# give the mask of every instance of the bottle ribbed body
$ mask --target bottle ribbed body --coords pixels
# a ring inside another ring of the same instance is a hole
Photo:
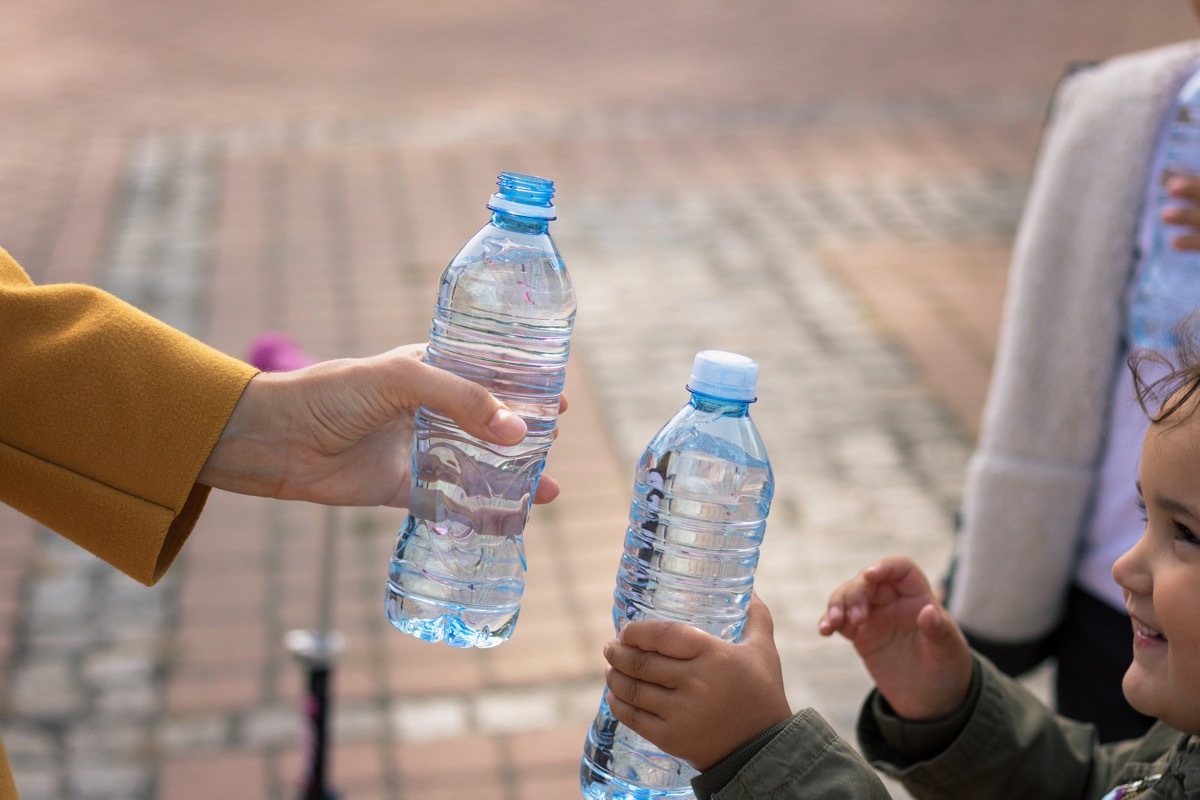
[[[413,476],[409,514],[399,533],[388,573],[384,610],[395,628],[419,638],[462,647],[491,647],[509,638],[517,621],[526,576],[522,534],[555,429],[576,305],[571,281],[546,228],[546,218],[522,217],[519,203],[504,206],[462,249],[442,274],[425,362],[481,384],[527,422],[528,434],[520,444],[504,448],[481,441],[461,431],[449,418],[423,406],[416,415],[413,448]]]
[[[652,440],[638,463],[626,535],[614,592],[613,618],[617,633],[631,620],[660,619],[687,623],[728,641],[740,640],[773,492],[773,476],[763,443],[744,403],[726,401],[698,394]],[[609,709],[606,691],[585,742],[581,771],[582,794],[590,800],[639,800],[692,797],[689,781],[696,773],[686,762],[666,754],[616,720]]]
[[[1142,268],[1134,287],[1129,317],[1129,337],[1134,346],[1171,354],[1175,344],[1175,328],[1183,318],[1200,307],[1200,253],[1175,250],[1171,245],[1171,238],[1184,230],[1164,224],[1159,217],[1160,209],[1177,202],[1167,195],[1166,183],[1173,175],[1200,175],[1200,71],[1180,89],[1174,112],[1163,132],[1159,155],[1153,168],[1155,172],[1153,189],[1149,194],[1141,245],[1143,251]]]

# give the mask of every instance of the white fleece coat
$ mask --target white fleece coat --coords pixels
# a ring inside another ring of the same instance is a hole
[[[950,610],[968,632],[997,642],[1024,643],[1050,632],[1059,622],[1086,528],[1092,495],[1103,455],[1111,394],[1122,360],[1127,285],[1133,272],[1140,213],[1160,124],[1200,52],[1197,43],[1191,42],[1115,58],[1066,79],[1057,94],[1012,258],[1001,333],[978,445],[968,466]]]

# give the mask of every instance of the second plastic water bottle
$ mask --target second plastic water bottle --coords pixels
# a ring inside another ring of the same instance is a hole
[[[730,642],[740,639],[773,493],[773,475],[762,440],[748,412],[755,398],[758,364],[747,357],[716,351],[703,351],[696,356],[689,385],[692,398],[651,441],[637,466],[628,526],[614,594],[613,618],[618,634],[627,622],[648,618],[685,622]],[[580,785],[587,800],[640,800],[693,797],[689,780],[697,773],[685,762],[666,754],[617,721],[610,712],[607,690],[585,742]]]
[[[1153,165],[1153,184],[1144,214],[1140,246],[1143,254],[1141,269],[1134,287],[1129,320],[1129,336],[1134,346],[1170,354],[1175,344],[1174,328],[1187,314],[1200,309],[1200,253],[1175,250],[1170,241],[1179,230],[1166,225],[1158,217],[1162,208],[1175,201],[1167,195],[1166,183],[1173,175],[1200,175],[1200,72],[1196,72],[1179,91],[1172,115],[1161,135],[1160,151]]]
[[[459,252],[442,275],[425,362],[483,385],[527,422],[525,441],[509,448],[488,444],[462,432],[449,418],[423,406],[415,416],[410,512],[399,534],[388,573],[385,601],[386,614],[396,628],[426,641],[442,641],[457,647],[490,647],[507,640],[515,627],[524,586],[525,558],[521,536],[554,433],[576,307],[572,284],[547,228],[554,217],[552,181],[506,171],[488,205],[493,216]]]

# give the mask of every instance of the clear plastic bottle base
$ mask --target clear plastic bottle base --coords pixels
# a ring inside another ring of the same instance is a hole
[[[608,776],[603,780],[594,780],[583,774],[581,778],[582,797],[589,800],[694,800],[695,796],[690,788],[674,790],[652,789],[628,784],[612,776]]]
[[[397,630],[428,642],[443,642],[449,646],[463,648],[491,648],[503,643],[511,637],[519,614],[519,608],[514,610],[494,629],[486,625],[472,625],[464,621],[460,615],[453,612],[444,613],[437,616],[412,614],[402,615],[400,610],[404,596],[389,582],[385,602],[386,617]],[[416,605],[410,597],[406,605]]]
[[[689,780],[698,773],[685,762],[667,754],[616,720],[610,711],[607,689],[602,696],[599,710],[585,739],[580,768],[580,784],[585,800],[678,800],[694,798]]]

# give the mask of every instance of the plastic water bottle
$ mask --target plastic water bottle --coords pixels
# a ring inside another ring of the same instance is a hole
[[[1166,181],[1174,175],[1200,175],[1200,72],[1196,72],[1183,86],[1178,95],[1175,109],[1162,136],[1161,153],[1155,167],[1154,185],[1145,215],[1142,240],[1143,264],[1134,290],[1130,313],[1130,338],[1134,347],[1147,348],[1170,354],[1175,346],[1174,328],[1187,314],[1200,308],[1200,253],[1178,251],[1171,246],[1170,240],[1179,230],[1161,223],[1158,214],[1165,205],[1178,202],[1167,196]]]
[[[728,641],[740,640],[773,492],[773,474],[763,442],[748,412],[755,399],[758,364],[747,357],[718,351],[704,351],[696,355],[689,384],[690,400],[652,439],[637,466],[627,532],[614,593],[613,620],[618,633],[629,622],[641,619],[673,620],[690,624]],[[697,773],[686,762],[666,754],[616,720],[611,713],[606,689],[597,715],[586,737],[581,767],[581,788],[587,800],[646,800],[650,798],[691,798],[690,779]]]
[[[502,448],[463,433],[449,418],[423,406],[415,416],[410,512],[398,536],[388,573],[384,610],[393,626],[425,641],[443,641],[455,647],[492,647],[506,640],[514,631],[524,587],[526,566],[522,534],[555,429],[576,306],[574,291],[564,264],[548,232],[548,221],[555,219],[552,180],[505,171],[488,205],[493,216],[452,260],[442,276],[424,361],[485,386],[528,424],[528,434],[521,444]]]

